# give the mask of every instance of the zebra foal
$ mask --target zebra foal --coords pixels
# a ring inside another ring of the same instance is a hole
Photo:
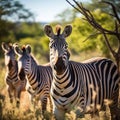
[[[19,80],[18,75],[18,66],[17,61],[15,57],[15,54],[14,49],[12,44],[8,44],[3,42],[2,44],[2,48],[4,52],[5,64],[7,71],[6,69],[6,74],[5,78],[7,86],[8,94],[10,99],[10,103],[13,103],[13,97],[15,98],[16,102],[16,106],[19,107],[20,103],[20,96],[22,91],[25,91],[26,81],[26,79],[22,80],[24,81]]]
[[[64,39],[70,35],[72,31],[72,27],[68,24],[64,29],[62,33],[61,32],[61,27],[57,26],[56,29],[56,34],[54,34],[51,26],[47,24],[44,28],[44,30],[46,34],[50,39],[49,47],[50,51],[50,64],[52,68],[53,74],[53,79],[51,89],[51,95],[53,103],[53,111],[56,119],[59,120],[64,120],[65,114],[65,113],[70,111],[73,108],[77,106],[83,114],[86,113],[90,113],[91,117],[98,116],[98,111],[99,111],[104,107],[104,103],[106,100],[110,100],[113,102],[108,106],[110,107],[111,117],[112,120],[119,120],[120,118],[120,111],[118,108],[118,93],[119,89],[118,85],[120,81],[120,79],[116,65],[111,60],[107,59],[95,59],[85,63],[81,63],[69,60],[70,54],[68,50],[68,46],[66,40]]]
[[[52,105],[50,97],[50,94],[51,82],[53,78],[52,75],[52,70],[50,66],[51,65],[41,66],[43,65],[38,65],[35,59],[31,54],[31,47],[29,45],[23,46],[21,50],[18,46],[16,46],[14,47],[16,54],[19,56],[18,61],[18,66],[19,70],[18,73],[21,80],[24,80],[27,75],[27,79],[31,87],[31,89],[28,89],[28,92],[31,93],[33,99],[34,99],[38,102],[40,99],[42,107],[42,112],[43,114],[46,109],[47,99],[48,97],[50,101],[50,106],[52,110]]]

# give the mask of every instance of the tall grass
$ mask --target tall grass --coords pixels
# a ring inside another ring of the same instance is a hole
[[[7,91],[6,86],[4,79],[6,71],[4,64],[4,60],[1,60],[0,63],[0,74],[1,72],[0,77],[0,120],[44,120],[42,119],[47,120],[54,120],[52,113],[50,111],[50,107],[48,103],[47,110],[44,115],[44,118],[41,112],[41,107],[39,104],[35,110],[31,104],[29,97],[29,94],[26,92],[22,92],[21,97],[21,101],[20,99],[21,105],[20,103],[20,107],[18,110],[15,106],[15,104],[10,104]],[[80,117],[82,118],[76,118],[75,110],[72,111],[68,114],[67,112],[66,116],[66,120],[90,120],[90,116],[89,114],[84,116],[85,117],[81,116]],[[105,112],[100,112],[100,120],[110,120],[110,116],[109,109],[108,107],[106,112],[107,116],[105,116]],[[83,59],[79,57],[73,57],[72,55],[71,59],[78,61],[82,61]]]

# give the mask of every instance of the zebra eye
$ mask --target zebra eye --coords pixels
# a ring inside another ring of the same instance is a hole
[[[27,62],[31,61],[29,60],[28,58]]]
[[[50,45],[50,48],[52,48],[52,45]]]
[[[64,48],[67,49],[68,47],[68,45],[65,45]]]
[[[55,44],[51,44],[49,47],[52,49],[54,45]]]

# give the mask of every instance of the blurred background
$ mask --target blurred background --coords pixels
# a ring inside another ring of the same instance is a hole
[[[79,61],[85,59],[90,58],[93,56],[102,56],[111,57],[110,53],[107,48],[104,41],[104,38],[100,35],[84,41],[88,36],[95,32],[95,31],[86,21],[82,19],[84,17],[83,16],[66,2],[66,0],[34,0],[28,1],[30,0],[0,0],[0,45],[3,41],[5,42],[18,43],[21,45],[26,44],[30,44],[32,47],[32,51],[38,61],[44,62],[48,62],[49,60],[49,47],[48,49],[49,40],[44,34],[43,28],[45,24],[51,24],[53,27],[57,24],[61,24],[63,29],[65,25],[70,24],[72,25],[73,29],[71,36],[67,38],[68,46],[69,44],[69,49],[71,52],[71,59],[74,59]],[[92,12],[98,22],[104,27],[108,29],[112,29],[114,26],[113,21],[114,21],[112,17],[105,13],[112,11],[111,10],[111,8],[105,4],[101,4],[97,3],[103,0],[78,0],[78,2],[82,2],[84,6]],[[115,41],[113,36],[110,36],[110,42],[113,47],[115,47],[117,43]],[[119,8],[120,2],[119,0],[108,0],[112,2]],[[0,59],[4,58],[3,57],[3,52],[0,46]],[[72,3],[74,1],[70,0],[68,0]]]
[[[96,36],[91,37],[91,38],[86,40],[86,38],[95,32],[96,32],[94,28],[93,28],[84,20],[82,15],[67,3],[66,0],[0,0],[0,67],[1,71],[0,84],[0,88],[1,92],[5,87],[4,80],[5,73],[4,58],[4,53],[1,47],[1,43],[3,42],[12,43],[18,43],[20,46],[28,44],[31,45],[32,49],[32,53],[40,64],[45,64],[43,63],[49,62],[49,40],[47,36],[45,36],[43,29],[45,24],[49,24],[53,26],[53,30],[57,24],[58,24],[62,25],[62,31],[67,24],[71,24],[73,28],[72,34],[67,39],[69,50],[71,54],[70,60],[80,61],[79,62],[92,57],[99,56],[107,57],[113,59],[112,56],[105,43],[104,37],[102,35]],[[107,14],[112,12],[110,7],[106,4],[101,4],[97,3],[104,0],[77,0],[78,2],[82,2],[84,7],[85,7],[90,10],[98,22],[104,27],[111,30],[114,28],[114,18]],[[116,49],[118,43],[117,42],[116,38],[113,36],[109,36],[110,43],[113,48]],[[118,0],[107,0],[110,2],[114,3],[114,4],[118,10],[118,12],[120,16],[120,1]],[[74,4],[72,0],[69,0],[70,2]]]

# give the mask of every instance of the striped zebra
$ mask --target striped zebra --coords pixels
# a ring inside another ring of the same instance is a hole
[[[31,54],[31,49],[30,45],[25,45],[27,46],[23,46],[21,50],[18,45],[14,47],[16,53],[19,57],[18,59],[18,63],[19,73],[18,73],[21,80],[24,80],[26,75],[27,77],[27,79],[29,83],[31,88],[28,89],[28,92],[31,93],[33,98],[35,98],[36,101],[35,102],[40,100],[41,102],[42,108],[42,112],[43,114],[46,109],[47,102],[47,98],[49,98],[51,110],[52,112],[52,105],[50,95],[51,82],[53,78],[52,75],[52,70],[50,66],[51,65],[44,65],[46,66],[38,65],[35,59]]]
[[[23,81],[19,80],[18,75],[18,66],[17,61],[15,57],[15,54],[14,49],[12,44],[8,44],[3,42],[2,44],[2,48],[4,52],[5,61],[5,65],[7,69],[5,78],[7,86],[8,94],[10,99],[10,103],[13,103],[13,98],[15,98],[16,102],[16,107],[19,107],[20,103],[20,96],[22,91],[25,91],[26,82],[25,78]]]
[[[107,59],[94,59],[93,61],[82,63],[77,62],[69,60],[70,54],[68,50],[68,45],[65,38],[69,36],[71,34],[72,30],[72,29],[71,25],[67,25],[64,29],[64,30],[61,34],[61,27],[59,26],[56,27],[56,34],[54,34],[51,26],[47,24],[44,28],[45,33],[50,39],[49,47],[50,51],[50,64],[52,68],[53,74],[53,80],[51,88],[51,95],[53,103],[53,111],[56,119],[59,120],[64,120],[65,116],[65,113],[70,111],[73,107],[79,108],[80,112],[84,114],[86,113],[90,113],[92,118],[96,117],[95,116],[99,117],[99,113],[98,112],[103,109],[107,100],[111,101],[111,104],[109,105],[111,114],[111,119],[114,120],[120,120],[120,111],[118,108],[118,93],[119,89],[118,84],[120,80],[117,68],[116,66],[111,60]]]

